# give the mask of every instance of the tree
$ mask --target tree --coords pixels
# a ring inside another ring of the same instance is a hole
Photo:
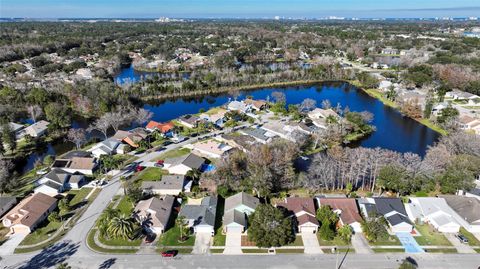
[[[312,99],[308,98],[307,98],[303,100],[298,109],[299,109],[300,112],[309,111],[310,111],[316,108],[316,101]]]
[[[111,122],[110,117],[106,117],[104,116],[99,118],[89,126],[88,131],[97,130],[104,134],[106,140],[108,137],[107,133],[111,125]]]
[[[344,224],[343,226],[339,228],[337,232],[339,237],[346,243],[350,243],[353,232],[351,226]]]
[[[390,86],[388,90],[385,94],[386,98],[390,100],[391,101],[395,101],[395,100],[397,96],[397,92],[396,92],[394,87],[392,86],[394,85]]]
[[[11,180],[10,175],[10,171],[13,167],[13,166],[12,162],[8,160],[0,159],[0,195],[3,195],[9,189],[9,185]]]
[[[39,105],[29,105],[28,107],[27,105],[27,110],[30,115],[30,118],[34,121],[32,122],[36,122],[39,117],[43,114],[43,111]]]
[[[256,210],[249,218],[250,226],[249,224],[248,239],[254,241],[258,247],[263,247],[267,248],[272,247],[277,247],[285,245],[294,241],[295,237],[292,225],[291,218],[286,217],[281,210],[268,204],[261,204],[256,209]]]
[[[72,128],[68,131],[66,140],[71,142],[75,144],[77,150],[81,148],[81,146],[85,144],[87,140],[86,134],[86,130],[82,128]]]
[[[417,262],[412,258],[410,257],[406,257],[408,258],[403,259],[398,269],[416,269],[418,266]]]
[[[45,113],[46,119],[50,122],[50,126],[52,126],[52,128],[61,128],[69,126],[71,121],[71,113],[67,106],[63,104],[57,102],[53,102],[48,104],[45,108]]]
[[[454,193],[458,190],[469,190],[475,186],[475,179],[480,173],[480,158],[475,156],[467,155],[457,155],[447,167],[445,173],[441,176],[440,181],[440,189],[442,193]]]
[[[178,240],[181,242],[183,242],[187,240],[189,235],[189,230],[190,232],[185,216],[178,216],[176,220],[175,219],[175,224],[178,228],[180,233],[180,236]]]
[[[53,211],[55,212],[51,212],[48,217],[48,221],[51,222],[58,222],[60,221],[60,217],[58,213],[59,212]]]
[[[284,93],[282,92],[276,91],[271,94],[271,95],[275,101],[277,103],[281,103],[285,104],[286,102],[286,97]]]
[[[321,224],[321,226],[319,232],[321,239],[329,241],[334,239],[335,235],[335,224],[334,224],[327,219],[325,219]]]
[[[60,212],[68,212],[70,209],[70,204],[67,198],[65,198],[61,199],[58,203],[58,207],[60,210]]]
[[[10,151],[14,151],[15,150],[17,145],[16,141],[16,137],[14,132],[11,128],[9,124],[3,124],[0,129],[1,129],[1,138],[4,144],[8,146],[8,148]]]
[[[139,125],[141,125],[145,123],[151,119],[153,115],[153,113],[145,109],[141,108],[139,109],[138,109],[132,114],[133,118],[133,121]]]
[[[56,269],[72,269],[72,268],[69,264],[65,262],[66,263],[61,263],[56,266]]]
[[[361,225],[362,229],[362,231],[367,239],[371,242],[374,242],[387,236],[388,236],[388,233],[386,229],[386,220],[382,217],[377,217],[373,216],[368,219],[362,221]]]
[[[327,221],[333,224],[336,224],[338,221],[338,216],[334,211],[333,213],[332,208],[328,205],[323,205],[318,208],[316,214],[317,219],[321,222]]]
[[[135,223],[132,217],[121,214],[123,215],[116,216],[111,219],[108,225],[107,232],[110,238],[129,239],[132,237],[135,231]]]
[[[458,110],[455,108],[450,104],[448,106],[440,111],[440,115],[437,118],[437,122],[443,124],[449,123],[449,122],[454,120],[459,114]]]

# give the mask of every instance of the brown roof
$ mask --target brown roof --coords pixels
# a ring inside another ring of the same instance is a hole
[[[297,217],[298,225],[302,225],[309,222],[318,225],[318,222],[315,217],[315,208],[314,203],[312,198],[290,197],[285,199],[285,202],[277,203],[277,207],[282,207],[294,213]],[[303,211],[305,213],[298,215]]]
[[[30,196],[29,196],[24,199],[16,206],[7,213],[4,218],[6,218],[11,221],[11,225],[21,224],[31,228],[35,224],[43,217],[43,214],[55,204],[57,203],[57,199],[54,198],[42,193],[36,193]]]
[[[122,140],[129,136],[131,133],[132,132],[122,130],[118,130],[114,135],[112,138],[116,139],[121,141]]]
[[[86,169],[90,170],[94,168],[97,165],[95,161],[95,158],[85,157],[73,157],[71,160],[70,165],[69,163],[68,168],[77,169]]]
[[[362,220],[357,207],[356,200],[353,198],[320,198],[320,205],[329,205],[334,211],[339,210],[341,211],[339,216],[343,224],[350,224],[356,222],[361,222]]]
[[[245,104],[249,104],[253,106],[258,109],[260,109],[267,104],[266,103],[266,102],[261,100],[245,99],[244,102]]]

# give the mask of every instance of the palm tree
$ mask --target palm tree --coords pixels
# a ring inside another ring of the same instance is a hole
[[[135,230],[135,224],[133,219],[129,216],[122,214],[111,219],[108,226],[107,231],[110,237],[117,238],[128,239],[134,234]]]
[[[185,216],[179,216],[175,221],[175,225],[178,227],[180,232],[180,236],[179,241],[183,242],[187,240],[188,238],[189,228],[187,225]]]
[[[107,232],[107,230],[109,226],[110,221],[115,217],[118,217],[119,215],[119,211],[118,209],[114,209],[111,207],[107,207],[99,219],[98,224],[97,226],[101,235],[104,236]]]
[[[190,170],[189,170],[186,175],[191,178],[195,181],[199,179],[201,175],[201,171],[198,169],[194,168]]]

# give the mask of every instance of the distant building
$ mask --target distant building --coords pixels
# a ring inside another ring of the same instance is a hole
[[[200,120],[200,118],[196,116],[192,115],[186,115],[184,116],[183,116],[178,119],[178,123],[179,123],[184,126],[190,128],[195,128],[197,127]]]
[[[212,139],[208,139],[210,140],[200,141],[196,143],[185,146],[187,148],[193,149],[192,150],[192,152],[201,156],[204,156],[208,158],[220,158],[223,156],[232,149],[232,147],[226,144],[219,142],[216,141]]]
[[[352,228],[354,232],[362,232],[361,224],[362,220],[358,210],[356,200],[353,198],[317,198],[319,206],[327,205],[331,207],[333,212],[335,212],[339,217],[339,222],[340,226],[348,225]]]
[[[113,138],[110,138],[98,143],[88,150],[92,153],[92,155],[98,158],[99,158],[103,155],[113,155],[117,153],[117,149],[121,142]]]

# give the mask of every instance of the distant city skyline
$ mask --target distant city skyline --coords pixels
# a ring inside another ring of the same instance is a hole
[[[455,1],[437,0],[406,0],[400,1],[352,0],[250,0],[137,0],[133,2],[125,0],[25,0],[0,0],[0,17],[7,18],[17,17],[22,18],[152,18],[161,17],[184,18],[273,18],[277,16],[283,18],[319,18],[331,16],[353,18],[392,18],[443,17],[470,17],[480,15],[480,4],[478,0],[459,0]]]

